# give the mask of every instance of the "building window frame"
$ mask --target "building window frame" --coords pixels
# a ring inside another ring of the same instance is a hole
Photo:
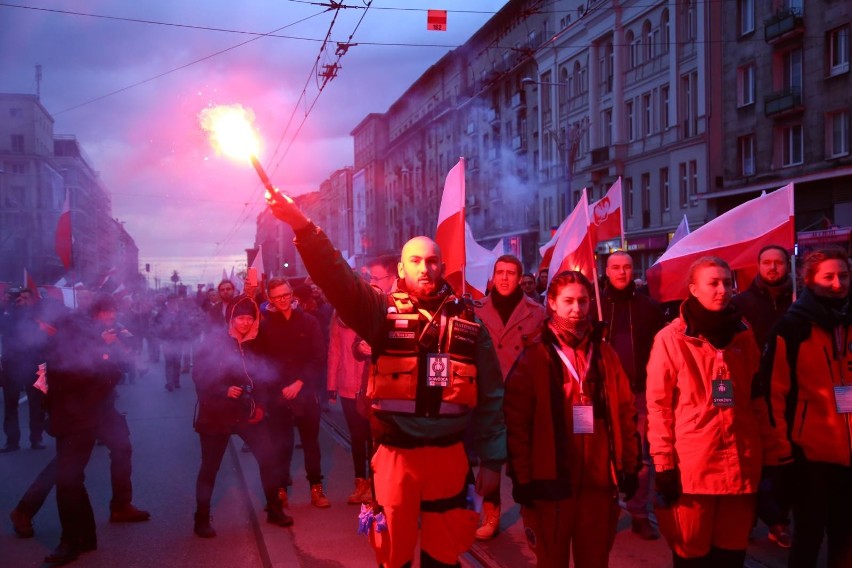
[[[627,177],[623,179],[624,184],[624,188],[627,204],[626,202],[627,216],[631,220],[634,216],[634,193],[633,182],[632,177]]]
[[[830,77],[848,73],[850,68],[850,28],[849,24],[830,30],[826,33],[827,65]]]
[[[781,133],[781,167],[787,167],[797,166],[804,163],[804,129],[801,123],[785,126],[780,129]]]
[[[737,68],[737,107],[740,108],[754,104],[756,97],[756,85],[755,81],[756,73],[756,67],[754,63],[750,63]]]
[[[755,4],[754,0],[739,0],[738,5],[739,35],[744,36],[755,31]]]
[[[739,169],[741,177],[749,177],[755,175],[756,171],[755,154],[755,146],[756,138],[754,134],[749,134],[738,138]]]
[[[832,159],[844,157],[850,155],[850,114],[848,109],[841,110],[830,112],[826,114],[826,138],[827,158]]]
[[[669,182],[669,167],[660,168],[659,174],[660,176],[660,187],[661,209],[665,212],[671,211],[671,200]]]
[[[678,164],[679,182],[679,190],[680,204],[681,208],[688,208],[688,187],[689,183],[687,169],[687,165],[684,161]]]

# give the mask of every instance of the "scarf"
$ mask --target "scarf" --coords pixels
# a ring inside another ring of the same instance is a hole
[[[682,305],[682,313],[687,326],[687,335],[694,337],[701,335],[717,349],[722,349],[730,343],[734,336],[740,329],[741,316],[739,311],[733,303],[729,303],[727,307],[719,311],[711,311],[703,306],[696,297],[691,295]]]
[[[576,348],[587,335],[591,329],[591,321],[589,317],[581,319],[565,318],[559,316],[554,312],[550,318],[548,325],[559,341],[572,348]]]
[[[446,297],[453,294],[453,289],[446,281],[442,279],[437,282],[436,291],[430,295],[414,295],[407,289],[407,285],[404,278],[400,278],[397,283],[399,291],[408,293],[414,303],[430,312],[434,312],[439,307]]]
[[[519,287],[507,296],[500,295],[496,290],[491,293],[491,300],[493,305],[505,326],[513,312],[523,298],[523,292]]]

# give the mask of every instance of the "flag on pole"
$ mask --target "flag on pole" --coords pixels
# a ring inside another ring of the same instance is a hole
[[[667,250],[687,235],[690,234],[690,230],[688,220],[685,213],[682,220],[676,229],[667,248]]]
[[[265,273],[265,269],[264,264],[262,250],[262,245],[258,245],[258,251],[254,258],[252,262],[251,267],[256,268],[259,278],[262,278]]]
[[[41,299],[38,289],[37,285],[34,279],[25,267],[24,270],[24,283],[26,288],[32,291],[34,299],[37,301]]]
[[[466,251],[465,222],[465,163],[464,158],[460,158],[459,162],[451,169],[446,178],[438,218],[435,240],[441,250],[445,268],[444,277],[457,293],[466,293],[465,272]]]
[[[495,245],[491,252],[495,255],[495,259],[500,256],[507,253],[504,251],[506,250],[505,245],[505,239],[501,238]]]
[[[539,252],[542,257],[542,261],[539,267],[539,271],[549,268],[556,243],[559,238],[567,229],[571,215],[566,217],[553,234],[550,240],[539,248]],[[583,193],[585,194],[587,188],[583,188]]]
[[[59,258],[66,270],[70,269],[72,265],[72,234],[70,204],[70,193],[67,189],[62,210],[57,225],[55,239],[55,250]]]
[[[591,204],[589,208],[590,225],[593,231],[593,243],[619,238],[624,244],[624,236],[622,218],[622,184],[620,176],[606,193],[603,198]]]
[[[475,300],[484,297],[497,258],[501,254],[480,245],[475,239],[469,225],[465,222],[465,246],[466,254],[465,271],[466,289]]]
[[[580,201],[563,223],[557,232],[555,245],[553,249],[548,278],[548,285],[554,276],[565,270],[575,270],[584,274],[591,282],[595,282],[594,247],[589,220],[589,210],[587,193],[584,188]]]
[[[719,257],[726,261],[734,271],[752,266],[756,263],[758,252],[764,245],[773,244],[792,250],[795,240],[794,207],[794,187],[792,183],[773,192],[748,201],[720,216],[685,236],[667,250],[646,273],[651,296],[661,302],[685,299],[688,294],[686,276],[689,266],[700,257],[710,255]]]

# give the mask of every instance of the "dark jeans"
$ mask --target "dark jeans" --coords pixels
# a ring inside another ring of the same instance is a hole
[[[181,362],[184,345],[182,342],[167,342],[162,342],[162,348],[164,360],[164,365],[166,385],[179,386],[180,382],[181,366]]]
[[[353,461],[355,478],[367,478],[369,470],[369,461],[374,453],[369,420],[360,415],[356,409],[355,399],[341,397],[340,401],[351,439],[351,453]]]
[[[26,383],[9,376],[3,388],[4,406],[4,412],[3,427],[7,445],[14,446],[20,445],[21,434],[19,420],[19,401],[21,393],[26,389],[29,412],[29,420],[30,440],[31,444],[41,443],[44,430],[45,412],[43,405],[43,393],[31,385],[25,388],[21,385]],[[35,369],[29,383],[35,382]]]
[[[271,408],[270,427],[275,445],[275,454],[279,463],[281,478],[280,487],[287,487],[292,484],[290,469],[294,447],[294,438],[293,425],[298,429],[301,443],[303,447],[306,477],[311,485],[321,483],[323,478],[321,471],[321,453],[318,439],[320,426],[320,408],[316,395],[302,395],[298,399],[298,410],[294,413],[286,407]]]
[[[793,506],[794,532],[788,567],[793,568],[810,568],[816,566],[819,552],[824,536],[828,538],[828,553],[827,564],[828,568],[844,568],[852,565],[852,481],[852,467],[824,463],[803,461],[797,464],[796,494]]]
[[[279,473],[276,467],[267,425],[263,423],[238,426],[233,433],[238,436],[250,447],[259,467],[261,481],[267,504],[276,503]],[[209,511],[216,478],[230,438],[231,434],[199,434],[201,446],[201,464],[196,485],[196,493],[197,507],[199,511]]]
[[[56,459],[56,495],[60,521],[62,529],[61,540],[78,546],[84,543],[96,543],[95,521],[89,497],[85,487],[85,468],[88,463],[97,437],[95,428],[56,437],[57,454]]]
[[[125,417],[113,409],[106,417],[96,432],[96,436],[108,449],[110,453],[110,466],[112,493],[111,508],[120,508],[131,503],[132,499],[131,464],[132,449],[129,430]],[[50,491],[57,482],[58,458],[54,458],[42,470],[37,476],[18,503],[17,508],[30,517],[34,517],[39,511],[46,499]]]

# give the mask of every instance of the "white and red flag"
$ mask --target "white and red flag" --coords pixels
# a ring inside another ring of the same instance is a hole
[[[622,216],[622,184],[620,176],[602,198],[590,205],[589,210],[590,225],[593,231],[593,243],[619,238],[624,243]]]
[[[465,226],[465,163],[464,158],[460,158],[459,162],[451,169],[446,178],[438,218],[435,240],[441,250],[445,268],[444,277],[458,294],[468,292],[465,280],[466,249]]]
[[[589,210],[587,193],[584,189],[579,203],[561,225],[555,236],[556,241],[549,264],[548,285],[554,276],[565,270],[573,270],[581,272],[588,278],[590,282],[594,282],[596,271],[594,265],[594,244],[589,219]]]
[[[465,271],[466,290],[475,300],[484,297],[497,258],[502,252],[497,255],[494,251],[480,245],[475,239],[469,225],[465,222],[465,250],[466,254]]]
[[[774,244],[792,250],[795,238],[794,217],[794,187],[792,183],[773,192],[751,200],[727,212],[685,236],[667,250],[647,272],[647,279],[651,296],[661,302],[685,299],[688,294],[686,276],[689,266],[700,257],[710,255],[719,257],[726,261],[734,271],[751,267],[756,264],[758,252],[763,246]]]
[[[678,226],[675,231],[669,243],[667,250],[683,238],[689,234],[690,234],[690,230],[688,220],[686,214],[684,214],[683,218]]]
[[[72,233],[70,203],[70,192],[66,190],[65,198],[62,210],[58,220],[55,238],[55,250],[59,258],[66,270],[70,269],[72,265]]]

